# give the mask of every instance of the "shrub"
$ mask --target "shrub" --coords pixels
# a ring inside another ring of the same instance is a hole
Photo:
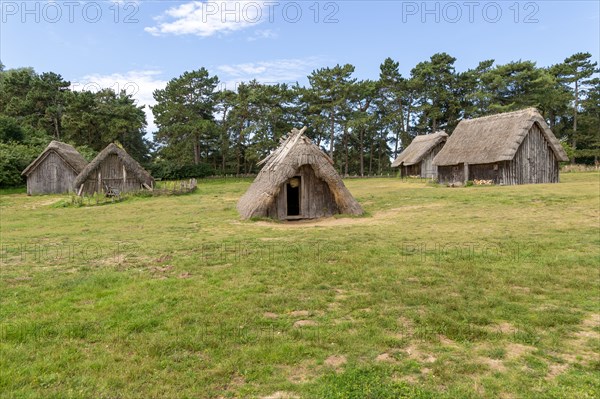
[[[12,143],[8,144],[4,143],[0,143],[0,187],[14,187],[23,185],[25,182],[25,178],[21,174],[24,169],[43,151],[43,147],[29,146],[22,144]]]

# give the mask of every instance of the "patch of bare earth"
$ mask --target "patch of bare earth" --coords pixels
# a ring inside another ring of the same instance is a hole
[[[486,330],[490,332],[495,334],[512,335],[518,332],[519,330],[511,324],[507,322],[501,322],[501,323],[488,326],[484,327]]]
[[[408,357],[421,363],[433,363],[437,360],[433,355],[426,353],[422,351],[415,345],[411,344],[406,348],[404,350]]]
[[[534,351],[535,349],[534,347],[520,344],[516,343],[510,343],[505,348],[506,352],[505,356],[507,360],[511,360],[519,358]]]
[[[153,278],[161,279],[167,279],[173,269],[173,265],[167,265],[163,266],[154,266],[149,268],[150,273],[151,273]]]
[[[455,348],[459,348],[459,346],[456,342],[449,338],[441,334],[439,334],[438,337],[439,340],[442,345],[449,347]]]
[[[429,366],[437,360],[433,355],[423,352],[415,344],[411,344],[402,351],[398,352],[403,352],[411,359],[419,362],[421,366],[418,374],[398,375],[393,376],[393,380],[401,382],[405,382],[411,384],[417,384],[421,380],[432,373],[432,370]],[[382,353],[376,357],[376,361],[380,362],[395,363],[398,361],[389,353]]]
[[[268,319],[277,319],[278,317],[279,316],[275,313],[271,312],[264,312],[262,316]]]
[[[583,320],[580,326],[580,330],[573,334],[572,338],[566,341],[564,346],[566,353],[557,354],[562,357],[566,363],[553,363],[548,366],[548,372],[546,376],[546,380],[552,380],[567,371],[571,365],[578,364],[585,364],[598,359],[598,353],[591,349],[588,344],[590,340],[600,340],[600,334],[593,329],[600,326],[600,314],[592,314]]]
[[[545,378],[547,380],[552,380],[556,378],[558,376],[564,373],[568,368],[568,364],[561,364],[553,363],[555,364],[550,364],[548,368],[548,372]]]
[[[163,255],[156,259],[155,258],[155,263],[164,263],[169,261],[173,258],[172,257],[171,255]]]
[[[297,320],[293,325],[293,327],[298,328],[309,326],[317,326],[317,324],[315,321],[311,320]]]
[[[427,204],[406,206],[382,211],[374,213],[372,217],[354,218],[337,218],[333,217],[309,220],[289,221],[279,222],[257,221],[250,225],[257,226],[285,229],[294,228],[317,227],[332,227],[367,224],[384,224],[395,223],[392,216],[400,215],[405,212],[413,212],[424,209],[440,207],[444,204],[432,203]]]
[[[324,362],[325,365],[331,367],[335,369],[337,369],[344,365],[347,361],[347,360],[346,356],[342,355],[332,355],[327,358]]]
[[[314,361],[307,361],[291,366],[284,366],[284,372],[287,376],[288,381],[294,384],[303,384],[308,382],[314,379],[318,376],[318,370]]]
[[[382,362],[393,363],[395,362],[395,360],[390,354],[386,353],[381,353],[383,354],[378,355],[375,360],[378,362]]]
[[[502,373],[508,371],[504,361],[509,361],[518,359],[525,355],[534,351],[535,349],[534,347],[515,343],[509,343],[504,347],[505,352],[504,359],[495,359],[484,356],[479,356],[475,359],[479,363],[485,365],[493,372]]]
[[[300,398],[296,395],[292,393],[282,391],[278,391],[270,395],[262,397],[262,399],[296,399]]]
[[[498,372],[502,373],[506,371],[506,368],[503,361],[499,359],[494,359],[486,357],[479,357],[477,362],[484,364],[490,368],[493,372]]]
[[[600,327],[600,314],[592,314],[582,322],[582,327],[586,329],[590,329],[590,330],[594,328]]]
[[[30,196],[26,197],[30,202],[27,203],[22,206],[22,208],[34,210],[38,208],[40,206],[48,206],[53,204],[61,200],[63,198],[54,198],[46,199],[34,196]]]
[[[347,296],[347,291],[342,289],[334,289],[335,293],[335,301],[342,301],[346,299],[347,299],[348,295]]]
[[[310,315],[310,312],[306,310],[296,310],[298,311],[294,311],[290,312],[290,316],[295,317],[306,317]]]

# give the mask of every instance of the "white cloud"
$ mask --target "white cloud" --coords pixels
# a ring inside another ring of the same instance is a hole
[[[270,84],[281,83],[287,83],[291,84],[306,78],[311,71],[319,67],[323,63],[318,57],[310,57],[303,59],[286,59],[226,65],[216,67],[221,83],[219,89],[235,90],[240,82],[248,82],[254,79],[262,83]],[[87,90],[96,92],[102,89],[111,88],[117,92],[124,90],[134,98],[138,106],[144,106],[148,124],[147,133],[154,133],[157,129],[150,106],[157,104],[152,95],[155,89],[164,89],[169,81],[162,78],[163,72],[156,70],[133,70],[122,73],[104,74],[89,74],[71,82],[73,90]]]
[[[162,72],[153,70],[136,70],[123,73],[115,73],[106,75],[96,74],[92,74],[84,76],[76,82],[72,82],[72,90],[87,90],[96,92],[102,89],[111,88],[117,92],[124,90],[134,98],[138,106],[144,106],[148,125],[147,132],[151,133],[157,130],[152,112],[150,107],[156,103],[153,97],[154,90],[164,88],[168,81],[161,79]]]
[[[274,39],[278,37],[277,33],[270,29],[257,29],[252,36],[250,36],[246,39],[249,41],[255,41],[261,39]]]
[[[304,59],[285,59],[227,65],[222,65],[217,67],[219,77],[222,82],[224,82],[227,89],[234,90],[240,82],[247,82],[255,79],[259,82],[264,83],[294,83],[304,79],[315,69],[319,67],[322,63],[318,57],[309,57]]]
[[[228,33],[258,25],[268,18],[268,10],[265,3],[247,0],[234,1],[230,0],[222,1],[193,1],[169,8],[161,15],[155,18],[157,25],[144,28],[146,32],[156,36],[169,35],[195,35],[203,37],[208,37],[220,33]]]

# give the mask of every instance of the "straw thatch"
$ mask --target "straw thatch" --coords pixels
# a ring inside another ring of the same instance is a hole
[[[50,153],[54,153],[59,157],[78,175],[85,167],[88,163],[80,153],[75,148],[68,144],[53,140],[49,144],[46,148],[21,174],[28,177],[34,170],[40,166]]]
[[[296,176],[305,174],[307,182],[311,182],[313,188],[305,190],[304,195],[308,195],[307,201],[302,206],[299,217],[306,218],[325,216],[334,213],[361,215],[364,211],[345,186],[341,178],[333,166],[333,161],[304,134],[306,127],[301,130],[293,129],[281,142],[280,146],[262,161],[258,164],[265,164],[251,186],[238,202],[237,208],[242,218],[247,219],[253,217],[265,217],[286,218],[284,212],[276,208],[285,192],[284,188],[288,182]],[[327,204],[323,198],[328,196],[333,199],[331,204]]]
[[[154,180],[150,174],[135,160],[123,149],[112,143],[111,143],[94,158],[75,179],[74,185],[77,190],[86,183],[89,187],[83,191],[88,193],[99,192],[103,189],[97,180],[99,173],[102,180],[110,185],[119,187],[123,191],[131,191],[134,189],[140,189],[144,185],[149,187],[154,185]],[[115,167],[115,161],[119,162],[122,168]],[[113,171],[117,171],[115,176]]]
[[[409,146],[405,148],[392,164],[391,167],[398,167],[402,165],[407,166],[414,165],[420,163],[427,154],[435,147],[446,140],[448,136],[445,132],[439,131],[435,133],[426,135],[419,135],[415,137]]]
[[[484,164],[512,160],[524,139],[535,124],[539,127],[558,161],[567,161],[568,158],[561,145],[537,110],[533,107],[523,110],[461,121],[434,160],[434,164],[440,166],[462,164]]]
[[[57,141],[52,141],[46,148],[22,173],[27,179],[27,192],[29,195],[38,194],[55,194],[68,192],[73,190],[73,183],[76,177],[86,166],[87,162],[77,150],[68,144]]]

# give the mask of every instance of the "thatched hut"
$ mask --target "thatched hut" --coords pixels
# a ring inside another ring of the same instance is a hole
[[[464,183],[469,180],[490,180],[497,184],[507,185],[537,183],[550,183],[559,181],[559,162],[568,160],[566,153],[538,111],[534,107],[523,110],[461,121],[447,141],[443,148],[434,159],[433,163],[438,166],[438,180],[442,183]]]
[[[419,135],[414,138],[410,145],[405,148],[392,164],[391,166],[400,168],[401,177],[414,176],[418,176],[422,178],[437,178],[437,166],[433,165],[433,159],[439,152],[444,145],[448,136],[445,132],[439,131],[435,133],[424,135]]]
[[[237,208],[243,219],[254,217],[267,217],[275,219],[306,219],[324,217],[340,213],[344,214],[359,215],[363,213],[362,208],[352,196],[333,166],[333,161],[304,134],[306,127],[301,130],[293,129],[291,133],[281,140],[281,145],[260,163],[264,165],[254,182],[238,202]]]
[[[73,190],[73,183],[78,174],[85,168],[87,162],[79,152],[75,148],[68,144],[57,141],[51,141],[47,147],[22,173],[27,179],[27,195],[65,193]]]
[[[111,143],[95,157],[75,179],[74,186],[79,195],[85,194],[89,195],[106,192],[107,187],[123,192],[137,191],[145,188],[149,189],[153,188],[154,180],[150,174],[123,149],[112,143]]]

